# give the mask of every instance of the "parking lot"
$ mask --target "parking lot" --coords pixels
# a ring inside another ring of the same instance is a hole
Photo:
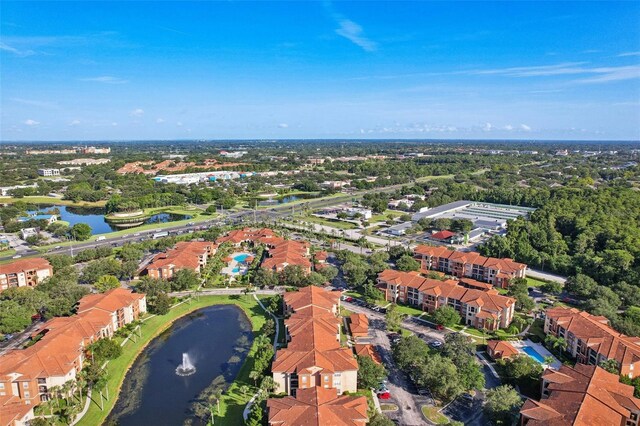
[[[482,399],[478,397],[474,398],[468,394],[464,394],[453,401],[442,410],[442,413],[451,419],[464,423],[466,425],[483,425],[487,424],[484,418],[483,411],[483,404]]]

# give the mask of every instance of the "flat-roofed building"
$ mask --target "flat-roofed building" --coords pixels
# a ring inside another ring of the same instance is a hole
[[[613,360],[617,362],[620,374],[632,378],[640,376],[640,337],[631,337],[617,332],[609,326],[609,320],[603,316],[595,316],[574,308],[554,307],[546,310],[545,315],[544,332],[564,339],[567,345],[565,350],[580,363],[597,365],[606,360]]]
[[[49,177],[52,176],[60,176],[60,169],[54,168],[48,168],[46,169],[38,169],[37,172],[39,176]]]
[[[25,258],[4,265],[0,265],[0,292],[12,287],[23,287],[25,286],[34,287],[47,278],[53,275],[53,269],[49,262],[43,258]]]

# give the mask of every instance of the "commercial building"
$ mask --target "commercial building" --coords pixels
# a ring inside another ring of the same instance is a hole
[[[483,283],[476,283],[472,280],[455,281],[450,279],[443,281],[423,277],[417,272],[406,272],[391,270],[384,270],[378,276],[378,285],[385,293],[385,299],[391,302],[400,302],[417,307],[425,311],[432,313],[441,306],[450,306],[459,312],[465,325],[492,330],[508,327],[512,323],[515,307],[515,299],[501,295],[494,289],[477,290]]]
[[[609,320],[603,316],[595,316],[583,311],[573,308],[556,307],[547,309],[544,327],[544,333],[563,338],[567,345],[565,350],[580,363],[593,365],[597,365],[606,360],[613,360],[617,362],[620,374],[632,378],[640,376],[640,337],[631,337],[617,332],[609,326]]]
[[[634,391],[633,387],[619,382],[617,375],[610,373],[599,367],[581,364],[577,364],[574,368],[563,365],[558,371],[547,369],[542,376],[542,397],[540,401],[528,399],[521,409],[520,425],[540,426],[637,426],[640,415],[640,399],[634,397]]]
[[[481,202],[476,202],[465,200],[461,200],[436,207],[423,209],[412,216],[412,221],[416,222],[423,218],[434,219],[442,218],[455,219],[467,219],[473,222],[475,228],[481,228],[493,230],[505,228],[507,221],[522,217],[527,218],[535,210],[534,208],[514,206]]]
[[[144,294],[137,294],[121,287],[105,293],[85,296],[80,300],[78,314],[71,317],[60,317],[47,321],[39,331],[31,337],[38,340],[31,346],[25,349],[13,349],[0,356],[0,418],[5,425],[26,425],[33,417],[33,410],[37,405],[50,399],[52,388],[61,386],[70,381],[74,381],[85,363],[88,345],[100,339],[112,337],[115,331],[138,318],[140,314],[146,312],[146,298]]]
[[[151,263],[146,267],[146,271],[149,276],[156,279],[171,279],[176,272],[181,269],[190,269],[199,273],[206,264],[209,257],[215,254],[217,246],[215,243],[208,242],[188,241],[190,242],[180,242],[176,244],[174,248],[168,250],[155,256]]]
[[[60,176],[60,169],[54,168],[49,168],[47,169],[38,169],[37,172],[38,175],[47,177],[52,176]]]
[[[39,284],[45,279],[53,275],[53,269],[49,262],[43,258],[25,258],[6,264],[0,266],[0,292],[13,287],[26,287],[24,286],[34,287]]]
[[[414,258],[421,262],[421,269],[439,271],[458,278],[465,277],[490,283],[496,287],[507,288],[511,279],[518,278],[525,278],[527,265],[507,258],[501,259],[481,256],[478,252],[468,252],[452,251],[440,246],[438,247],[419,245],[414,250]]]

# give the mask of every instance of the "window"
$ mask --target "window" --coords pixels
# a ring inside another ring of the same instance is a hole
[[[29,398],[30,397],[30,393],[27,391],[28,392],[24,392],[24,396],[25,398]]]
[[[328,382],[329,381],[329,377],[330,376],[326,375],[324,377],[324,382]]]
[[[4,389],[5,387],[4,383],[0,383],[0,389]]]
[[[29,383],[27,382],[23,382],[23,387],[24,389],[28,389],[29,387]]]
[[[302,376],[301,378],[303,383],[306,383],[307,379],[307,378],[306,376]]]

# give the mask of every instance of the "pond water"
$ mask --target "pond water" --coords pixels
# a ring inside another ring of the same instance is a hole
[[[46,211],[53,208],[58,208],[60,212],[59,216],[59,220],[69,222],[71,227],[77,223],[87,223],[91,228],[94,235],[107,233],[123,229],[109,223],[104,219],[105,210],[101,208],[74,207],[61,205],[49,205],[47,206],[39,206],[39,211],[28,211],[29,214]],[[166,213],[159,213],[148,218],[144,223],[145,224],[170,222],[180,220],[190,219],[191,216]]]
[[[262,206],[277,205],[289,203],[297,200],[306,199],[310,199],[317,198],[318,194],[306,194],[302,193],[304,194],[289,195],[270,198],[268,200],[264,200],[258,201],[258,205]]]
[[[195,413],[203,414],[208,403],[198,405],[198,401],[207,401],[203,393],[217,387],[222,387],[234,380],[247,354],[253,339],[250,322],[241,309],[232,305],[220,305],[201,309],[177,321],[166,331],[152,341],[142,352],[126,375],[119,397],[109,417],[120,426],[157,425],[179,426],[188,421],[194,425],[206,425]],[[184,376],[176,375],[176,368],[182,363],[182,354],[186,352],[196,370],[195,374]]]

